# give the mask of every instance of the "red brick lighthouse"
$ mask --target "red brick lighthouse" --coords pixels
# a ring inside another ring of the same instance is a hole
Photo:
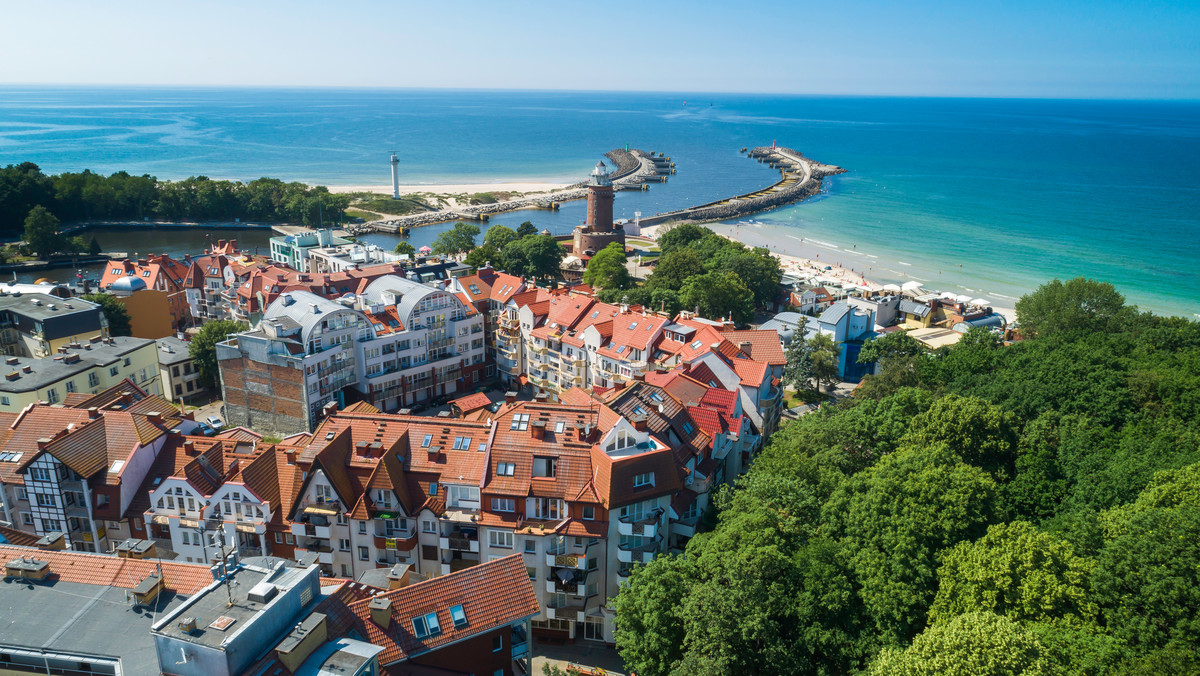
[[[613,205],[614,191],[608,169],[601,160],[591,172],[588,188],[586,223],[575,228],[573,254],[585,261],[612,242],[618,242],[624,247],[625,236],[623,229],[613,226]]]

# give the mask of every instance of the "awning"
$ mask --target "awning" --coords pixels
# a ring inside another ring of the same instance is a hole
[[[154,515],[151,520],[151,523],[157,525],[170,525],[170,520],[168,516],[162,515]]]
[[[199,528],[199,521],[197,520],[180,518],[179,522],[180,526],[186,528]]]
[[[310,505],[305,507],[303,511],[306,514],[333,515],[339,514],[336,508],[324,505]]]
[[[248,533],[256,533],[256,527],[251,524],[236,524],[235,528],[237,532]]]

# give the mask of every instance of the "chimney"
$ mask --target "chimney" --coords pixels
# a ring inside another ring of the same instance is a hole
[[[618,392],[623,390],[626,386],[626,383],[623,381],[615,381],[613,384],[613,388],[614,392]]]
[[[410,584],[410,578],[411,568],[410,564],[398,563],[390,569],[387,575],[389,590],[404,588]]]
[[[284,452],[285,461],[287,465],[295,465],[295,450],[289,449]]]
[[[57,551],[66,549],[65,535],[61,532],[49,532],[36,542],[36,547],[41,550]]]
[[[638,415],[631,418],[631,422],[633,423],[636,430],[640,432],[644,432],[648,430],[647,423],[647,419],[645,415]]]
[[[185,454],[189,456],[193,456],[197,455],[197,451],[194,440],[186,440],[183,445]]]
[[[43,450],[51,443],[52,439],[48,438],[39,438],[36,443],[38,449]]]
[[[375,596],[369,603],[369,607],[372,621],[384,629],[389,627],[391,619],[391,608],[392,604],[390,599],[382,596]]]
[[[640,372],[633,375],[633,380],[639,382],[645,382],[645,373]]]
[[[197,623],[194,616],[188,616],[180,619],[178,626],[181,632],[187,634],[191,634],[195,632],[197,628]]]
[[[544,403],[549,399],[545,393],[539,393],[534,397],[534,401],[540,403]]]
[[[157,411],[151,411],[146,414],[148,419],[152,424],[157,425],[163,425],[163,416],[161,412]]]
[[[284,667],[291,673],[298,671],[303,663],[314,651],[328,640],[327,616],[321,613],[314,612],[295,625],[291,632],[281,640],[275,648],[275,656]]]
[[[752,343],[749,341],[741,341],[739,344],[739,349],[744,353],[752,356]]]
[[[122,391],[120,394],[120,404],[129,404],[133,402],[133,393],[129,391]]]
[[[338,409],[336,401],[332,401],[324,405],[322,409],[322,417],[327,418],[331,416],[336,413]]]
[[[512,404],[516,402],[518,395],[516,391],[507,391],[504,396],[506,404]]]
[[[546,421],[542,420],[537,420],[529,424],[533,439],[543,440],[545,437],[546,425]]]

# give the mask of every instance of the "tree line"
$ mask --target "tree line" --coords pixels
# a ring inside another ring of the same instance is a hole
[[[698,310],[703,316],[715,319],[725,317],[739,324],[750,323],[755,309],[773,303],[779,296],[782,273],[777,260],[764,248],[751,248],[716,234],[709,228],[692,224],[682,224],[660,235],[657,240],[661,252],[652,272],[641,285],[637,284],[626,270],[624,249],[617,243],[611,244],[590,259],[583,281],[599,289],[598,298],[612,304],[624,301],[675,315],[681,310]]]
[[[448,256],[457,256],[465,254],[463,261],[466,265],[477,268],[490,264],[493,268],[544,282],[557,279],[560,275],[560,267],[567,253],[553,236],[540,234],[531,222],[525,221],[516,230],[502,225],[493,225],[486,231],[482,244],[476,245],[481,228],[471,223],[457,222],[450,229],[440,233],[431,246],[433,253]],[[408,242],[401,242],[396,246],[395,253],[415,255],[416,251]]]
[[[343,222],[349,196],[329,193],[328,188],[270,178],[262,178],[244,183],[198,176],[178,181],[160,180],[150,175],[134,176],[122,171],[107,176],[89,171],[47,175],[33,162],[0,168],[0,237],[20,237],[24,223],[34,208],[41,207],[64,224],[92,220],[166,220],[286,222],[308,225]]]
[[[1200,323],[1137,312],[1108,284],[1079,279],[1048,284],[1021,299],[1017,307],[1026,339],[1005,346],[989,331],[974,328],[958,345],[930,353],[901,332],[866,344],[861,355],[880,364],[850,399],[803,416],[777,432],[736,487],[717,492],[704,532],[693,537],[683,553],[636,567],[615,601],[617,646],[630,671],[646,676],[669,674],[1107,675],[1200,674],[1200,409]]]

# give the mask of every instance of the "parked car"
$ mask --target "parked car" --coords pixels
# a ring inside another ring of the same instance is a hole
[[[217,416],[213,415],[206,418],[205,422],[209,425],[214,432],[219,431],[223,429],[224,425],[223,421]]]
[[[212,436],[215,434],[215,430],[211,426],[205,422],[199,422],[198,425],[199,432],[204,436]]]

